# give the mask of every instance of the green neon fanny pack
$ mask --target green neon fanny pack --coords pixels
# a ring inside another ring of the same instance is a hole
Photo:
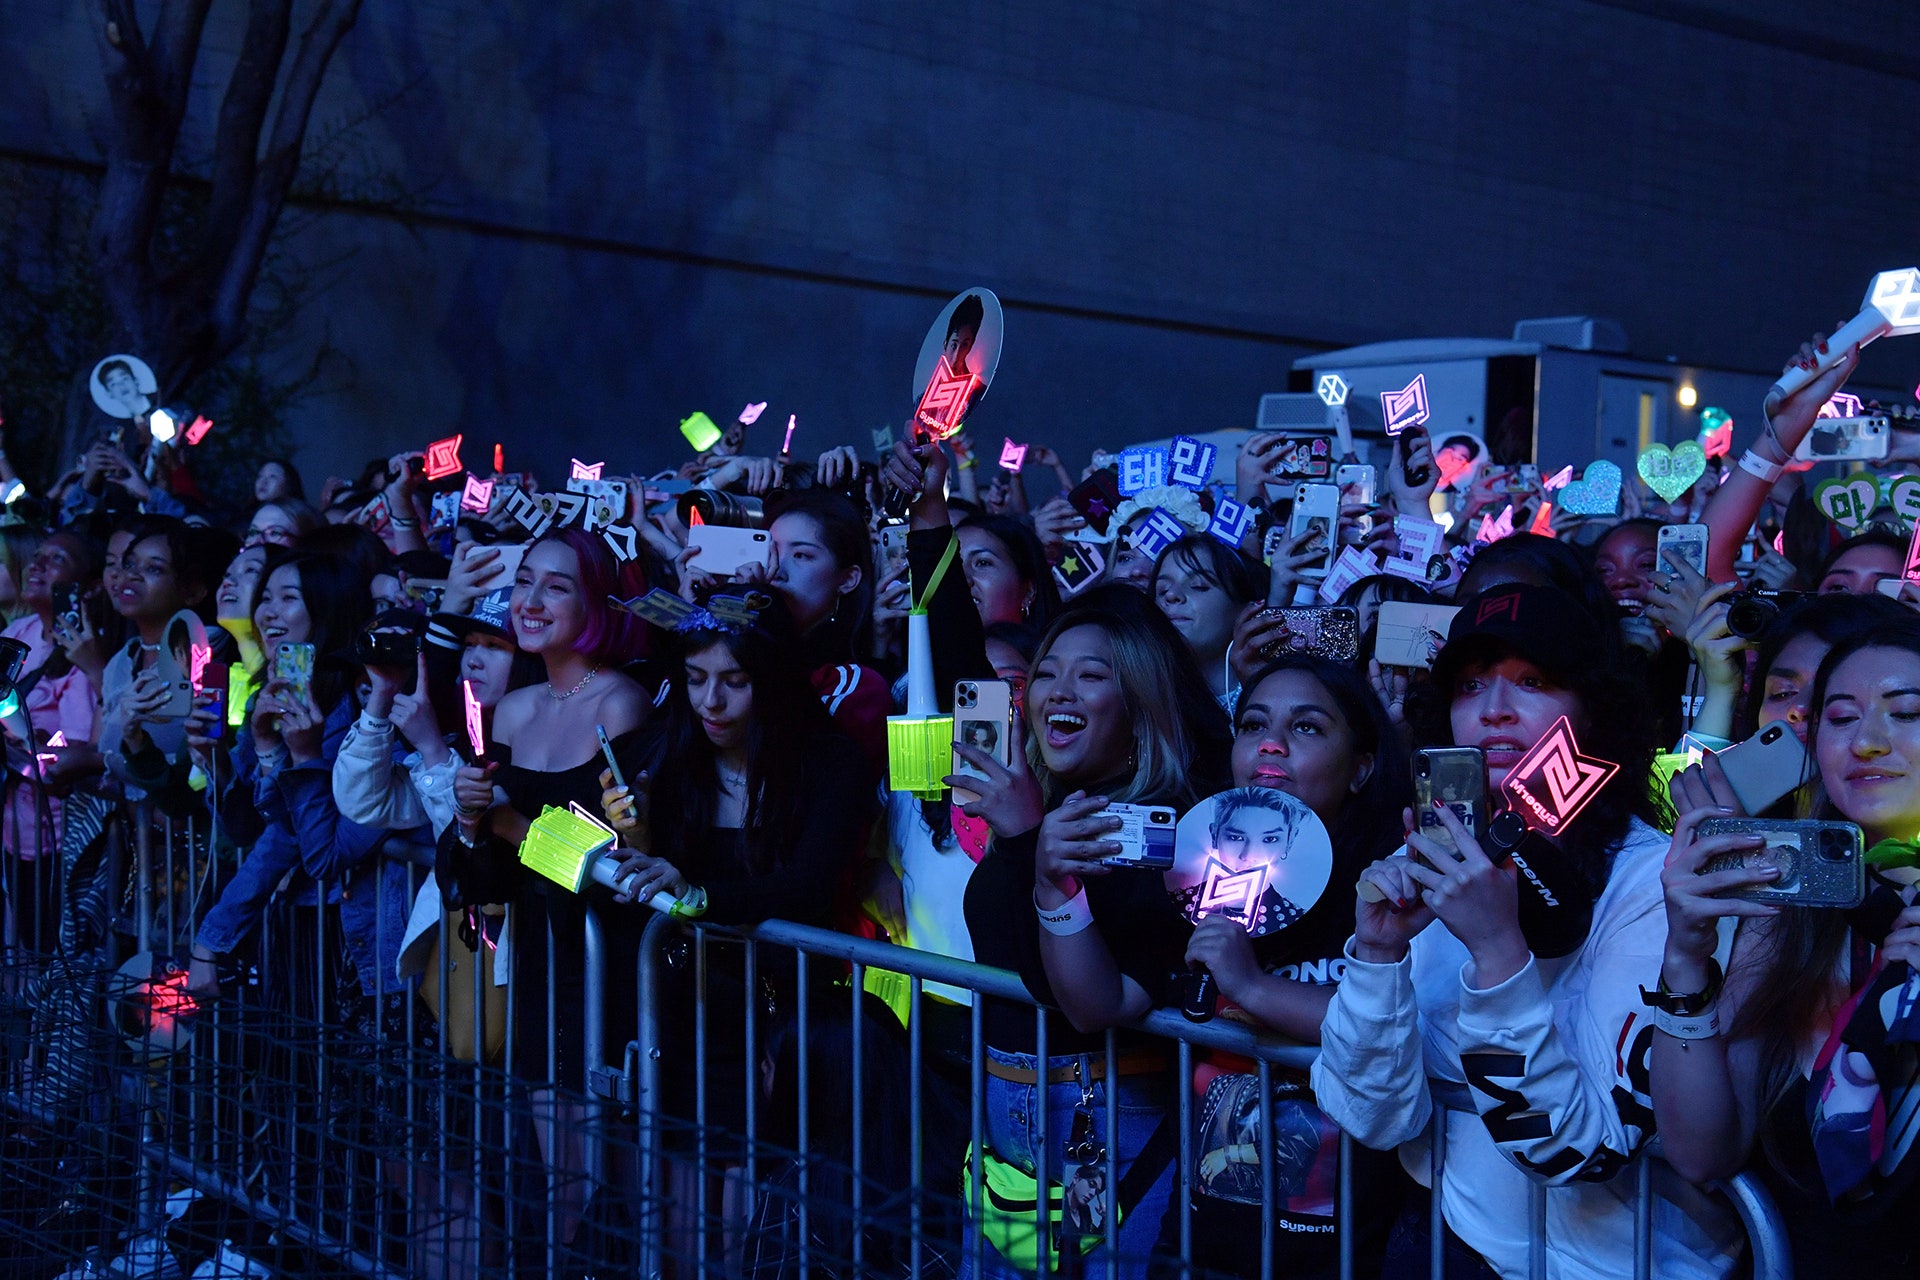
[[[1034,1176],[997,1158],[990,1150],[981,1153],[984,1186],[979,1208],[978,1229],[1002,1259],[1014,1267],[1031,1272],[1037,1269],[1039,1252],[1036,1225],[1038,1184]],[[1058,1271],[1066,1191],[1064,1185],[1051,1181],[1047,1185],[1047,1218],[1050,1230],[1049,1271]],[[971,1147],[962,1165],[962,1200],[970,1209],[973,1203]],[[1104,1239],[1104,1232],[1079,1236],[1081,1253]],[[1116,1227],[1125,1220],[1127,1204],[1118,1205]]]

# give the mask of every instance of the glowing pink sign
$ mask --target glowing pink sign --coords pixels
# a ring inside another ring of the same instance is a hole
[[[63,747],[69,745],[62,731],[55,731],[51,736],[46,744],[48,748]],[[58,756],[50,752],[36,753],[36,759],[43,768],[50,766],[57,762]]]
[[[797,424],[797,414],[790,414],[784,438],[781,453],[785,455],[790,453],[791,443]]]
[[[1514,533],[1514,508],[1510,503],[1498,518],[1492,517],[1484,519],[1476,536],[1476,542],[1491,543],[1510,536]]]
[[[1544,491],[1551,492],[1565,487],[1572,480],[1572,468],[1570,464],[1553,475],[1543,480]]]
[[[915,420],[926,428],[932,441],[942,441],[957,433],[964,424],[962,420],[978,389],[984,385],[976,374],[966,371],[955,374],[944,353],[916,410]]]
[[[202,675],[212,656],[210,645],[190,645],[189,651],[190,669],[190,681],[195,690],[200,690],[202,685]]]
[[[1837,392],[1818,410],[1817,417],[1848,418],[1863,416],[1863,402],[1860,396],[1844,392]]]
[[[1424,374],[1417,374],[1412,382],[1402,390],[1381,393],[1382,409],[1386,432],[1390,435],[1398,435],[1407,428],[1424,425],[1431,417]]]
[[[474,691],[472,681],[466,679],[462,684],[463,701],[466,732],[476,761],[485,756],[481,706]]]
[[[768,402],[759,402],[745,406],[737,419],[741,424],[749,426],[754,424],[768,406]]]
[[[1618,764],[1580,754],[1568,718],[1562,715],[1551,728],[1509,771],[1501,788],[1511,807],[1531,826],[1552,837],[1561,833],[1619,770]]]
[[[466,478],[460,501],[460,507],[465,510],[484,515],[490,508],[496,481],[490,480],[483,481],[469,473]]]
[[[604,469],[605,463],[601,462],[590,464],[585,463],[576,458],[571,460],[570,479],[596,481],[601,480]]]
[[[464,436],[457,434],[452,437],[432,442],[427,448],[424,465],[424,475],[429,480],[439,480],[458,473],[463,469],[458,453]]]
[[[184,436],[188,445],[196,445],[202,441],[214,425],[211,420],[203,415],[197,415],[194,419],[185,429]]]
[[[1017,444],[1009,438],[1004,441],[999,463],[1000,468],[1017,473],[1023,469],[1029,446],[1024,444]]]
[[[1708,458],[1730,456],[1732,424],[1730,419],[1720,427],[1704,434],[1701,438],[1703,450]]]
[[[1209,858],[1199,896],[1195,904],[1196,910],[1202,914],[1221,913],[1244,923],[1250,922],[1265,890],[1271,870],[1271,866],[1256,866],[1237,871],[1214,858]]]

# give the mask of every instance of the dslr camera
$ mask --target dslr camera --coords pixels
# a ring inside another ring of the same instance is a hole
[[[1749,640],[1757,639],[1784,611],[1795,606],[1806,597],[1807,593],[1755,586],[1749,588],[1730,598],[1727,619],[1728,630],[1734,635]]]

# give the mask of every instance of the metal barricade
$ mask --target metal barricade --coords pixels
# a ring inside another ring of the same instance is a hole
[[[77,1065],[34,1030],[6,1032],[2,1104],[15,1132],[0,1149],[0,1254],[72,1262],[168,1252],[179,1263],[245,1258],[275,1274],[317,1268],[368,1276],[740,1274],[775,1237],[791,1244],[796,1273],[936,1275],[984,1262],[982,1215],[988,1130],[986,999],[1030,1009],[1040,1069],[1049,1064],[1047,1017],[1013,973],[778,920],[744,930],[677,921],[629,907],[585,914],[581,1035],[587,1091],[576,1094],[509,1069],[541,1048],[553,1064],[560,997],[552,962],[544,992],[508,987],[506,1047],[500,1061],[486,1061],[484,929],[470,951],[456,928],[441,929],[437,1018],[383,964],[372,982],[371,1017],[343,1018],[323,980],[341,956],[337,916],[323,887],[314,906],[275,913],[270,949],[301,957],[314,973],[264,971],[213,1005],[195,1010],[169,985],[117,977],[108,963],[67,977],[106,1014]],[[1276,1072],[1304,1072],[1315,1051],[1223,1021],[1195,1024],[1162,1009],[1130,1030],[1164,1045],[1164,1069],[1146,1075],[1177,1129],[1170,1206],[1183,1271],[1194,1258],[1194,1053],[1235,1056],[1270,1100]],[[123,948],[146,943],[180,956],[220,879],[202,831],[156,818],[129,828]],[[1782,1221],[1756,1179],[1742,1174],[1722,1188],[1746,1227],[1758,1278],[1791,1277]],[[1081,1060],[1101,1063],[1104,1184],[1113,1200],[1127,1156],[1116,1093],[1125,1079],[1121,1033],[1107,1030]],[[878,1176],[871,1092],[904,1094],[902,1186]],[[1274,1117],[1262,1106],[1258,1144],[1261,1190],[1260,1277],[1276,1275]],[[608,1035],[609,976],[621,932],[636,946],[633,1043]],[[776,1029],[796,1070],[794,1129],[777,1134],[760,1073]],[[1636,1178],[1636,1275],[1652,1271],[1652,1167],[1643,1157],[1620,1176]],[[1350,1140],[1340,1138],[1337,1206],[1342,1276],[1355,1274]],[[906,1030],[875,1022],[861,993],[878,970],[901,976]],[[1122,1225],[1111,1212],[1082,1264],[1112,1277],[1143,1260],[1122,1250]],[[470,1058],[447,1052],[454,983],[470,992]],[[1446,1158],[1444,1124],[1432,1136],[1433,1269],[1441,1275],[1439,1189]],[[545,1004],[546,1046],[516,1045],[514,1014],[529,1000]],[[1045,1195],[1034,1203],[1032,1246],[1047,1270],[1057,1243]],[[1533,1274],[1546,1275],[1545,1188],[1535,1189]],[[427,850],[390,850],[408,866],[408,905],[432,861]],[[1040,1104],[1031,1149],[1051,1153],[1066,1140]],[[516,930],[510,916],[504,937],[556,954],[551,930]],[[971,1006],[940,1005],[927,983],[971,991]],[[770,989],[791,1013],[778,1028],[763,1016]],[[832,1090],[848,1099],[829,1116],[814,1104]],[[691,1018],[685,1027],[661,1021],[677,999]],[[879,1061],[896,1061],[904,1080],[873,1078]],[[722,1059],[741,1068],[722,1087]]]

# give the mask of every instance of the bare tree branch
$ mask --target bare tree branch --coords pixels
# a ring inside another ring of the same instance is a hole
[[[148,49],[156,81],[156,88],[177,128],[184,115],[204,25],[213,0],[164,0]]]
[[[285,198],[297,170],[311,112],[332,56],[357,18],[361,0],[325,0],[301,37],[295,60],[285,82],[266,153],[254,178],[252,199],[238,234],[232,239],[232,249],[212,305],[210,318],[217,351],[230,350],[244,332],[247,302]]]
[[[221,277],[228,252],[244,222],[253,191],[261,135],[277,82],[291,27],[291,0],[251,0],[243,45],[222,102],[212,158],[211,191],[203,255],[194,270],[210,292]]]

